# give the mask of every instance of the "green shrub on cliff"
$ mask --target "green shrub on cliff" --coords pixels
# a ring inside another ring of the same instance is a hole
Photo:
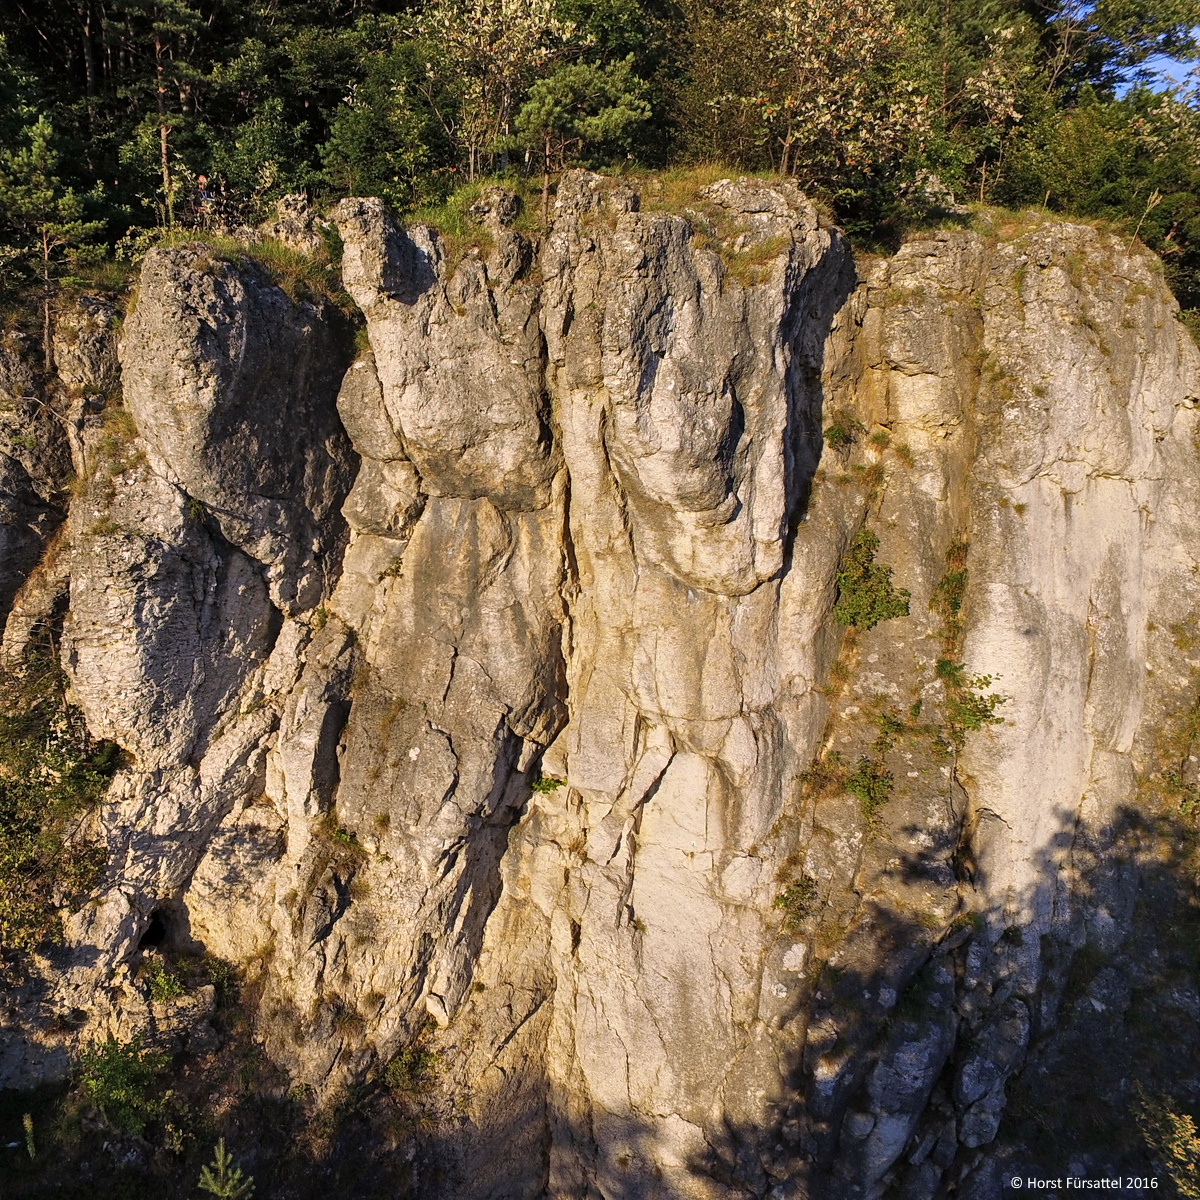
[[[1133,1110],[1140,1132],[1159,1163],[1169,1176],[1181,1200],[1200,1200],[1200,1137],[1194,1119],[1185,1112],[1178,1111],[1179,1107],[1171,1097],[1147,1092],[1140,1083],[1136,1083]]]
[[[879,546],[879,537],[864,527],[855,537],[843,558],[836,575],[838,598],[834,609],[837,619],[844,625],[869,630],[883,620],[908,615],[910,593],[905,589],[896,589],[891,582],[891,568],[874,562]]]
[[[185,990],[183,982],[160,958],[154,957],[145,965],[140,975],[140,980],[145,986],[150,1000],[157,1003],[164,1003],[182,996]]]
[[[402,1051],[389,1063],[384,1073],[384,1082],[391,1091],[404,1095],[414,1095],[428,1090],[436,1078],[437,1070],[437,1054],[419,1042]]]
[[[806,872],[790,883],[774,900],[774,907],[784,913],[783,926],[785,930],[794,931],[800,928],[805,919],[809,916],[818,898],[818,888],[816,882]]]
[[[96,1043],[83,1053],[80,1060],[80,1079],[82,1090],[111,1125],[128,1133],[141,1134],[147,1123],[163,1112],[163,1100],[155,1094],[155,1078],[168,1064],[168,1056],[143,1049],[139,1039],[127,1044],[110,1037],[106,1041]]]
[[[878,819],[878,814],[891,796],[894,784],[893,776],[884,763],[881,756],[872,757],[862,756],[858,761],[855,771],[846,779],[845,790],[858,798],[863,817],[868,826],[873,827]]]

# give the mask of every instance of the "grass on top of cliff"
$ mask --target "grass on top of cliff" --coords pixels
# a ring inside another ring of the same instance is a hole
[[[485,176],[456,188],[441,201],[424,203],[401,214],[404,223],[426,223],[444,236],[475,237],[486,233],[478,216],[471,211],[488,189],[500,188],[515,195],[518,200],[518,210],[512,226],[521,232],[535,233],[541,230],[540,209],[540,188],[532,178],[511,172]]]
[[[641,211],[670,213],[685,218],[693,227],[695,248],[711,250],[721,259],[728,276],[743,286],[754,286],[768,279],[775,263],[791,244],[790,236],[777,236],[764,239],[744,238],[749,228],[744,221],[705,196],[706,189],[722,180],[754,179],[778,183],[786,182],[773,172],[745,170],[717,162],[705,162],[646,175],[629,177],[629,182],[639,192]],[[830,218],[829,208],[810,196],[822,218]]]
[[[54,658],[39,654],[17,668],[0,671],[0,952],[6,959],[59,937],[58,910],[76,904],[95,885],[104,862],[104,850],[82,836],[88,817],[104,793],[119,764],[120,750],[114,743],[92,739],[80,713],[66,701],[64,677]]]
[[[517,196],[518,208],[512,228],[534,239],[543,232],[540,210],[540,189],[531,178],[514,173],[505,173],[481,178],[457,188],[442,201],[425,203],[400,215],[405,224],[425,224],[439,233],[446,261],[445,278],[451,277],[464,257],[473,249],[486,257],[493,248],[493,239],[474,208],[488,188],[499,187]]]
[[[340,276],[328,247],[312,255],[273,238],[261,237],[251,241],[205,230],[177,228],[157,234],[154,244],[165,248],[199,243],[209,248],[211,261],[228,263],[240,269],[255,267],[295,302],[317,303],[326,300],[347,311],[353,310],[353,303],[341,287]],[[198,269],[203,269],[204,263],[196,263]]]
[[[641,196],[642,211],[659,211],[682,214],[685,209],[705,205],[702,193],[709,187],[722,180],[742,178],[781,182],[780,177],[772,172],[749,170],[715,161],[692,164],[647,174],[631,175],[628,180]]]
[[[535,178],[510,172],[483,177],[456,189],[440,202],[423,204],[401,214],[402,221],[426,223],[444,234],[467,236],[481,230],[480,222],[469,211],[488,188],[500,187],[516,195],[521,203],[514,227],[523,232],[539,232],[542,228],[540,217],[540,185]],[[657,172],[606,170],[602,176],[613,184],[627,183],[640,195],[640,210],[681,214],[685,209],[704,205],[703,190],[720,180],[746,178],[779,180],[772,172],[748,170],[719,163],[701,163]]]

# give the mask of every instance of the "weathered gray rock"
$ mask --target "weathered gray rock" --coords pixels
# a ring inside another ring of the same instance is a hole
[[[58,311],[54,327],[54,367],[58,382],[73,396],[109,396],[120,387],[120,368],[117,355],[117,332],[119,324],[119,312],[113,304],[103,299],[84,296],[73,305]]]
[[[285,816],[252,803],[263,796],[278,727],[303,670],[314,618],[291,615],[328,597],[345,535],[339,508],[349,488],[352,453],[336,417],[340,336],[337,319],[290,300],[255,269],[208,262],[194,248],[147,255],[136,312],[126,325],[124,387],[132,412],[83,434],[88,477],[69,521],[70,605],[63,627],[63,656],[73,694],[95,734],[116,740],[132,760],[114,784],[101,818],[110,867],[101,894],[66,922],[79,951],[59,990],[102,1023],[126,1022],[122,1007],[80,1002],[114,966],[135,956],[138,939],[154,917],[167,926],[169,944],[184,948],[205,937],[236,959],[266,942],[271,898],[255,894],[251,920],[234,903],[255,871],[262,882],[285,850]]]
[[[346,288],[367,317],[386,413],[420,476],[426,494],[474,499],[486,497],[504,508],[540,508],[546,504],[557,465],[543,392],[541,335],[536,310],[537,289],[529,280],[509,279],[501,292],[488,287],[489,267],[477,254],[470,254],[450,273],[440,238],[425,226],[398,231],[378,200],[344,201],[336,213],[344,243],[343,276]]]
[[[65,492],[71,465],[62,422],[37,381],[29,360],[30,350],[14,338],[0,345],[0,631],[19,590],[29,576],[64,517],[66,506]]]
[[[1195,455],[1200,360],[1148,255],[1092,229],[1034,219],[1004,237],[964,231],[919,237],[860,277],[845,242],[790,185],[723,180],[680,216],[627,186],[579,171],[562,180],[552,229],[536,247],[514,229],[515,199],[495,189],[481,197],[482,244],[455,260],[435,230],[397,227],[377,200],[339,206],[345,285],[365,315],[370,346],[347,362],[320,313],[195,248],[150,254],[121,354],[138,439],[71,507],[66,663],[89,724],[133,754],[103,813],[111,869],[104,892],[68,925],[78,958],[60,988],[68,998],[115,978],[107,1025],[132,1029],[144,1016],[124,978],[152,911],[172,924],[172,937],[263,971],[259,1029],[271,1058],[324,1099],[386,1062],[432,1018],[443,1077],[430,1103],[445,1123],[428,1150],[459,1197],[690,1197],[931,1198],[958,1181],[985,1196],[1008,1088],[1036,1037],[1049,1036],[1070,954],[1084,941],[1111,954],[1128,935],[1137,876],[1106,850],[1167,714],[1182,711],[1190,682],[1162,631],[1195,619],[1200,572],[1200,480]],[[909,600],[909,614],[849,637],[833,616],[840,558],[865,521]],[[885,796],[863,800],[845,785],[864,762],[891,777]],[[962,716],[968,698],[999,693],[998,724]],[[785,923],[775,898],[797,881],[808,898]],[[1104,977],[1093,998],[1106,1005],[1127,985]]]
[[[122,353],[123,392],[155,472],[208,509],[227,539],[265,565],[274,602],[290,613],[316,606],[326,585],[342,538],[337,511],[352,479],[352,457],[332,404],[348,359],[335,314],[292,301],[260,273],[213,260],[204,246],[148,252],[144,262],[136,309],[127,317]]]
[[[258,228],[261,236],[281,242],[290,248],[303,254],[314,255],[324,250],[331,224],[316,211],[303,194],[288,194],[276,200],[274,214]]]

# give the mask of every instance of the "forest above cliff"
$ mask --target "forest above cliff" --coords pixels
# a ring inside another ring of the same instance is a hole
[[[1197,54],[1198,0],[1113,0],[1095,5],[1074,0],[787,0],[776,7],[705,0],[320,0],[48,0],[7,4],[0,16],[0,235],[6,267],[2,286],[10,306],[60,280],[104,280],[106,257],[133,258],[155,231],[181,224],[254,225],[286,194],[304,191],[322,207],[346,194],[378,195],[400,213],[440,204],[465,180],[496,173],[541,182],[570,164],[642,169],[718,161],[740,171],[771,171],[796,178],[856,239],[879,243],[969,201],[1110,220],[1158,252],[1185,311],[1200,305],[1200,208],[1197,201],[1200,117],[1190,84],[1167,90],[1151,68],[1166,54],[1186,65]]]

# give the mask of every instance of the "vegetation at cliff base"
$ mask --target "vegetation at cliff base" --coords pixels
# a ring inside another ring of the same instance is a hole
[[[140,980],[145,986],[148,997],[152,1002],[165,1003],[184,995],[184,982],[159,957],[152,957],[144,966],[140,974]]]
[[[0,672],[0,950],[5,956],[29,951],[59,935],[58,909],[77,904],[96,883],[104,862],[104,850],[85,837],[87,819],[119,766],[119,748],[111,742],[97,741],[89,735],[81,714],[66,701],[64,676],[53,658],[37,655],[23,665]]]
[[[223,1200],[247,1200],[254,1195],[254,1177],[248,1177],[237,1167],[228,1151],[222,1137],[215,1146],[213,1162],[203,1167],[198,1185],[200,1190]]]
[[[1180,1111],[1170,1098],[1148,1094],[1139,1083],[1136,1090],[1138,1098],[1134,1105],[1134,1114],[1147,1144],[1169,1176],[1182,1200],[1200,1200],[1200,1134],[1192,1117]]]
[[[886,243],[915,225],[967,219],[965,203],[1038,208],[1111,223],[1155,249],[1186,309],[1200,306],[1200,108],[1193,84],[1168,87],[1151,70],[1158,55],[1195,61],[1200,0],[1027,3],[1023,0],[790,0],[766,6],[746,0],[133,0],[46,0],[0,10],[0,233],[7,297],[36,302],[45,325],[52,290],[99,277],[112,248],[145,246],[141,233],[177,227],[243,230],[264,220],[284,194],[304,192],[321,208],[348,194],[377,194],[402,213],[442,204],[463,184],[488,176],[532,183],[544,210],[554,176],[572,164],[640,171],[718,162],[723,170],[792,176],[861,240]]]
[[[134,1134],[141,1134],[149,1122],[162,1114],[163,1103],[156,1084],[156,1076],[164,1070],[169,1061],[166,1056],[142,1048],[140,1041],[124,1044],[113,1038],[92,1046],[82,1054],[79,1065],[81,1086],[84,1093],[113,1127]]]

